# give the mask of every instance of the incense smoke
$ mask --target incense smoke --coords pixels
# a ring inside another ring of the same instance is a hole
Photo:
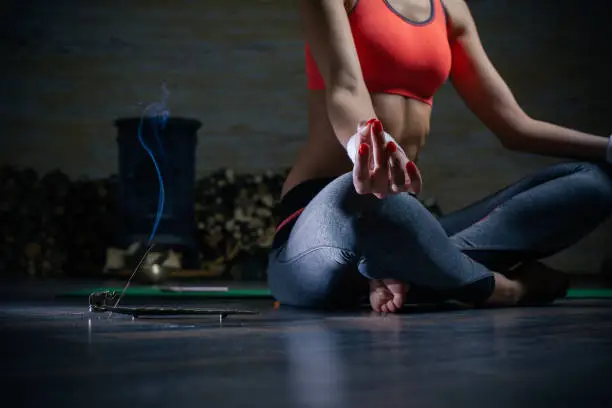
[[[148,245],[151,245],[156,233],[163,214],[165,201],[165,188],[161,170],[158,162],[151,148],[145,142],[143,138],[143,127],[146,120],[150,120],[155,138],[158,145],[158,150],[164,161],[165,155],[161,139],[159,135],[159,131],[164,129],[170,114],[166,104],[169,93],[164,83],[162,86],[162,96],[161,101],[155,102],[145,107],[140,118],[138,130],[138,138],[140,143],[151,159],[154,165],[157,174],[159,187],[159,194],[158,205],[153,227],[148,240]]]

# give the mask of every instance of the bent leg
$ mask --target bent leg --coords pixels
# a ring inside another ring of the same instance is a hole
[[[356,271],[358,258],[355,252],[355,244],[354,233],[351,228],[352,220],[352,212],[343,204],[347,188],[344,178],[340,177],[329,184],[313,198],[298,217],[290,232],[286,242],[269,254],[267,275],[269,288],[276,299],[282,304],[299,307],[314,308],[340,308],[357,306],[361,297],[367,295],[368,281]]]
[[[507,305],[516,303],[523,288],[518,283],[493,272],[461,251],[449,237],[438,221],[416,198],[408,194],[399,194],[380,200],[370,195],[358,195],[354,189],[351,175],[347,174],[333,181],[316,196],[300,215],[285,244],[270,254],[268,273],[270,290],[281,303],[305,307],[331,307],[355,305],[361,297],[367,295],[368,280],[394,279],[436,295],[435,300],[453,299],[474,304],[490,303]]]
[[[324,307],[353,304],[368,293],[368,279],[395,279],[413,286],[426,288],[469,303],[483,303],[494,293],[495,277],[487,268],[471,259],[455,247],[439,223],[417,199],[408,194],[400,194],[380,200],[370,195],[360,195],[355,192],[350,173],[333,181],[316,196],[299,216],[286,243],[270,254],[268,268],[269,287],[280,303],[306,307]]]
[[[408,194],[398,194],[380,200],[370,196],[357,196],[353,199],[360,203],[360,212],[356,214],[354,224],[356,241],[356,251],[359,255],[359,271],[365,276],[371,279],[395,279],[418,288],[428,289],[436,293],[471,303],[482,303],[490,297],[494,289],[494,278],[492,272],[463,253],[454,245],[433,215],[414,197]]]
[[[445,230],[457,247],[470,257],[498,271],[507,270],[518,263],[532,261],[550,256],[574,244],[591,232],[612,214],[612,165],[579,162],[562,164],[549,167],[473,205],[444,217],[440,221]]]

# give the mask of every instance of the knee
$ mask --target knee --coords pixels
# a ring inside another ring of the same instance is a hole
[[[352,219],[359,219],[364,217],[378,220],[382,218],[396,219],[401,215],[407,218],[418,218],[425,211],[429,213],[416,197],[407,193],[395,194],[390,195],[381,200],[370,194],[359,194],[354,188],[352,172],[339,177],[329,184],[313,201],[317,200],[321,200],[325,202],[325,207],[331,207],[336,208],[339,212],[338,216],[348,216]]]
[[[430,213],[419,200],[419,199],[412,195],[407,193],[397,194],[391,195],[382,200],[379,200],[380,208],[381,211],[397,216],[399,214],[403,214],[410,218],[417,218],[421,217],[423,213]]]
[[[371,250],[377,252],[382,248],[397,248],[400,241],[404,246],[432,233],[432,229],[442,228],[431,213],[414,197],[408,194],[398,194],[379,199],[374,197],[364,209],[360,216],[356,217],[355,230],[358,239],[357,246],[364,252]]]
[[[577,186],[582,193],[590,200],[594,200],[608,206],[612,207],[612,166],[607,164],[591,163],[586,162],[584,163],[579,163],[577,168],[579,177],[577,177],[578,184]]]

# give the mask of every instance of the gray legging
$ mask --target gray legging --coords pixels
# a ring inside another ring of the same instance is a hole
[[[268,284],[275,298],[283,304],[311,308],[356,306],[367,292],[367,279],[393,278],[444,298],[476,303],[483,302],[490,296],[494,288],[493,271],[503,272],[517,263],[548,257],[575,243],[604,221],[612,213],[612,165],[579,162],[555,165],[526,178],[466,208],[437,219],[414,197],[407,193],[390,196],[381,200],[369,195],[358,195],[353,186],[351,174],[346,174],[323,184],[302,206],[304,210],[280,228],[268,260]],[[287,200],[299,194],[300,185],[285,195]]]

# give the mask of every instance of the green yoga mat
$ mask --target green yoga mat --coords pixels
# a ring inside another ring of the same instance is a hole
[[[257,299],[273,299],[269,289],[264,288],[256,289],[230,289],[224,290],[212,289],[208,291],[191,290],[187,288],[183,290],[161,288],[157,287],[131,287],[126,292],[125,296],[134,297],[180,298],[212,298]],[[612,289],[570,289],[566,298],[571,299],[612,299]],[[58,296],[63,297],[88,297],[90,293],[98,291],[111,290],[121,292],[122,288],[114,287],[109,287],[105,288],[94,288],[63,293]]]
[[[179,298],[228,298],[251,299],[272,299],[272,295],[268,289],[230,289],[223,291],[215,289],[207,290],[193,290],[188,288],[185,290],[173,290],[157,287],[129,287],[124,296],[137,297]],[[108,287],[104,288],[96,288],[79,290],[60,294],[59,297],[88,297],[90,293],[104,290],[115,291],[119,293],[124,289],[119,287]]]
[[[566,298],[573,299],[571,298],[578,299],[612,299],[612,289],[570,289],[567,294]]]

